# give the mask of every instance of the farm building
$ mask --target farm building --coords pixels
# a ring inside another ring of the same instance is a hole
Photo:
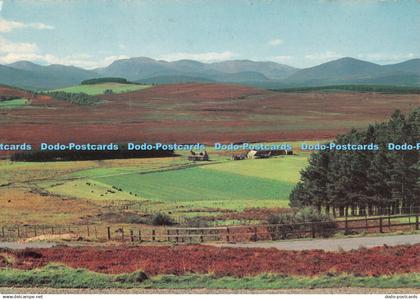
[[[243,160],[247,158],[247,155],[245,154],[233,154],[231,157],[232,160]]]
[[[191,151],[191,155],[188,156],[188,160],[191,161],[209,161],[209,156],[206,151],[198,153],[196,153],[193,151]]]
[[[292,155],[293,153],[293,151],[281,150],[250,150],[247,154],[247,158],[250,159],[259,159],[268,158],[276,156],[287,155]]]

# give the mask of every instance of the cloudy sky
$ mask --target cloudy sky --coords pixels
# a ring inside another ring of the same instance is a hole
[[[382,64],[392,63],[420,57],[420,2],[415,0],[289,0],[114,0],[0,0],[0,65],[20,60],[28,60],[44,64],[56,63],[91,68],[107,65],[115,59],[142,56],[166,60],[193,59],[205,62],[236,59],[270,60],[298,67],[306,67],[342,57],[349,56]]]

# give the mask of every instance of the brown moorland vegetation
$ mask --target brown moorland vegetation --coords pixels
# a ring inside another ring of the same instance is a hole
[[[364,276],[373,276],[420,272],[420,244],[411,246],[379,247],[341,252],[328,252],[319,250],[288,251],[275,249],[237,248],[219,248],[208,246],[191,245],[187,246],[175,246],[83,247],[60,247],[45,249],[30,249],[18,251],[6,251],[0,252],[0,266],[24,269],[31,269],[41,267],[53,262],[61,263],[74,268],[86,268],[92,271],[106,273],[124,273],[142,270],[148,275],[169,274],[179,275],[192,273],[203,274],[213,274],[217,276],[232,276],[239,277],[257,275],[263,273],[271,273],[283,275],[308,275],[329,274],[333,275],[343,273]],[[8,263],[1,256],[8,256],[8,260],[14,261]]]
[[[132,141],[194,143],[258,141],[311,140],[328,139],[353,127],[364,127],[369,123],[386,119],[396,108],[406,112],[420,105],[420,95],[410,94],[403,95],[374,93],[324,93],[320,92],[300,93],[284,93],[258,89],[236,85],[214,84],[175,84],[158,86],[143,90],[128,93],[98,96],[105,102],[94,106],[78,106],[43,95],[33,98],[30,105],[16,109],[0,110],[0,143],[25,142],[35,144],[42,142],[84,142],[99,143]],[[10,94],[13,90],[2,88]],[[21,91],[13,91],[17,93],[26,93]]]

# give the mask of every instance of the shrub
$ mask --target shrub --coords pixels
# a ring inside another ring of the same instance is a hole
[[[154,214],[151,220],[151,224],[157,226],[170,226],[174,224],[175,224],[175,222],[169,215],[162,213],[156,213],[158,214]]]
[[[307,229],[309,224],[311,223],[310,228],[314,233],[323,237],[330,237],[336,233],[337,225],[334,218],[330,215],[320,212],[310,207],[308,207],[297,211],[293,214],[271,214],[267,219],[267,224],[276,226],[269,226],[269,231],[273,240],[280,239],[286,239],[292,236],[301,236],[297,232]]]
[[[25,249],[18,252],[16,253],[17,257],[24,258],[32,258],[37,259],[42,258],[42,254],[39,252],[32,249]]]
[[[138,271],[131,273],[127,274],[117,275],[114,279],[115,282],[126,283],[132,284],[139,283],[143,282],[148,279],[148,277],[144,272],[140,271]]]

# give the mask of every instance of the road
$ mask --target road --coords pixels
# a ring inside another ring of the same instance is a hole
[[[385,244],[389,246],[420,243],[420,234],[414,234],[412,235],[395,235],[381,236],[359,237],[354,237],[330,239],[295,240],[276,241],[268,242],[236,243],[206,243],[205,245],[221,247],[248,248],[274,248],[282,250],[305,250],[320,249],[328,251],[347,250],[357,249],[361,247],[369,248],[370,247],[381,246]],[[33,242],[29,243],[19,242],[0,242],[0,248],[16,249],[35,248],[51,248],[59,244],[49,242]],[[69,246],[83,246],[84,244],[80,242],[72,243],[64,243]],[[97,243],[98,246],[106,246],[106,243]],[[87,245],[94,246],[93,242]],[[165,245],[163,244],[155,244],[158,245]]]
[[[385,244],[391,246],[409,244],[413,245],[414,244],[420,243],[420,234],[415,234],[411,235],[396,235],[382,236],[360,237],[354,237],[335,239],[323,239],[301,240],[290,240],[280,241],[247,243],[225,244],[211,244],[211,245],[223,247],[248,248],[274,248],[282,250],[305,250],[320,249],[328,251],[347,250],[357,249],[361,247],[369,248],[370,247],[381,246]]]

